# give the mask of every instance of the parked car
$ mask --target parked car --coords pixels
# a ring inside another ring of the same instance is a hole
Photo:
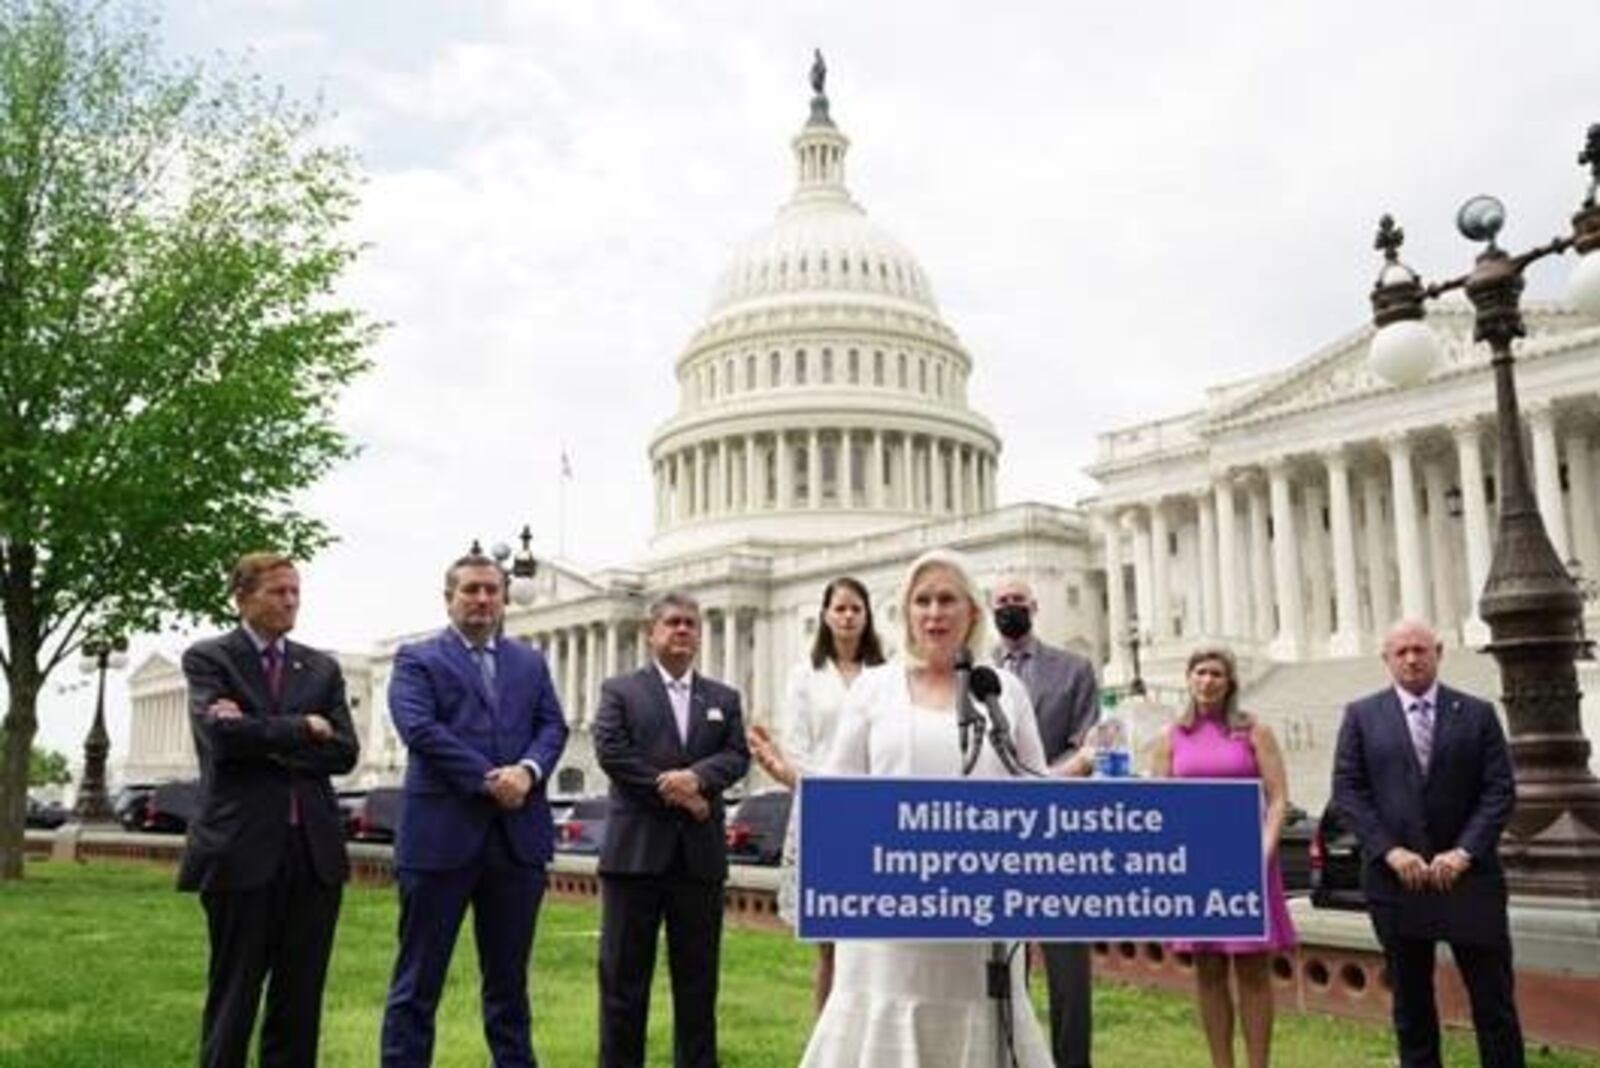
[[[188,824],[198,815],[201,788],[199,780],[179,780],[160,784],[145,799],[139,829],[148,833],[185,834]]]
[[[355,841],[385,843],[394,842],[403,807],[404,793],[401,787],[376,787],[364,792],[353,804],[346,819],[346,833],[348,838]]]
[[[1285,892],[1291,896],[1309,893],[1311,889],[1311,863],[1310,854],[1316,828],[1316,824],[1305,810],[1291,803],[1287,807],[1279,842],[1279,859]]]
[[[65,808],[57,802],[43,802],[29,794],[26,800],[25,824],[26,828],[53,830],[65,823],[69,814]]]
[[[730,861],[763,865],[777,865],[781,859],[793,794],[788,790],[770,790],[751,794],[738,803],[726,825],[726,844]]]
[[[597,854],[603,841],[611,802],[607,795],[593,795],[575,800],[565,814],[557,817],[555,827],[555,849],[559,852],[579,854]]]
[[[1311,903],[1318,908],[1365,911],[1366,903],[1360,884],[1361,864],[1360,848],[1353,833],[1346,828],[1331,801],[1324,810],[1312,838],[1310,851]]]
[[[114,816],[117,822],[127,831],[142,831],[146,803],[158,784],[145,782],[123,784],[114,794],[111,801]]]

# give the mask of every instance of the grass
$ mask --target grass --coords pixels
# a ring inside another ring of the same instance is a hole
[[[26,881],[0,886],[0,1068],[168,1068],[195,1062],[206,951],[199,901],[173,891],[170,872],[107,862],[81,866],[30,860]],[[729,1068],[764,1068],[798,1063],[809,1026],[811,950],[778,933],[729,929],[725,938],[719,1015],[723,1062]],[[321,1063],[329,1068],[374,1065],[382,1005],[394,952],[395,898],[393,890],[352,887],[345,895],[325,1004]],[[535,1048],[547,1068],[592,1065],[595,1060],[597,1017],[595,966],[598,912],[590,905],[549,902],[540,918],[532,980]],[[1103,983],[1096,988],[1096,1063],[1106,1068],[1205,1068],[1207,1062],[1190,999]],[[1287,1068],[1379,1068],[1395,1061],[1387,1029],[1332,1018],[1283,1016],[1276,1030],[1274,1064]],[[479,1026],[475,957],[469,926],[464,928],[441,1010],[435,1063],[442,1068],[480,1068],[488,1061]],[[670,1064],[670,1004],[662,954],[652,1006],[650,1064]],[[1600,1068],[1600,1057],[1561,1052],[1529,1051],[1533,1068]],[[1470,1035],[1451,1034],[1445,1056],[1449,1064],[1476,1064]]]

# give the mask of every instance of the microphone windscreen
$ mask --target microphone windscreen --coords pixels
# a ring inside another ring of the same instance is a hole
[[[971,670],[970,691],[975,699],[983,701],[991,697],[998,697],[1002,690],[1002,683],[997,673],[991,668],[987,666],[979,666]]]

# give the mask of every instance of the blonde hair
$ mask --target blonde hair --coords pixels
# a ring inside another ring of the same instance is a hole
[[[1239,707],[1239,684],[1236,660],[1231,650],[1221,645],[1201,645],[1189,655],[1185,671],[1185,680],[1199,664],[1215,661],[1223,666],[1228,682],[1228,689],[1222,703],[1224,727],[1231,732],[1248,731],[1254,724],[1253,718]],[[1198,704],[1191,692],[1177,720],[1178,727],[1188,730],[1194,727],[1200,715]]]
[[[934,568],[944,568],[954,577],[957,587],[968,602],[972,620],[963,644],[976,662],[984,656],[985,628],[983,605],[978,589],[962,556],[954,551],[943,549],[934,549],[924,553],[913,561],[906,574],[900,598],[901,646],[903,658],[910,664],[920,665],[924,662],[916,647],[916,638],[912,627],[910,607],[913,592],[925,572]]]

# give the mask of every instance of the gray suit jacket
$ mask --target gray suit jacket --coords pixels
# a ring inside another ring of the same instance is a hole
[[[1030,635],[1021,646],[1026,658],[1017,670],[1034,705],[1039,732],[1047,761],[1053,765],[1081,746],[1084,735],[1099,719],[1098,688],[1094,668],[1088,659],[1078,654],[1048,645]],[[994,663],[1006,667],[1006,649],[998,645],[993,652]]]

